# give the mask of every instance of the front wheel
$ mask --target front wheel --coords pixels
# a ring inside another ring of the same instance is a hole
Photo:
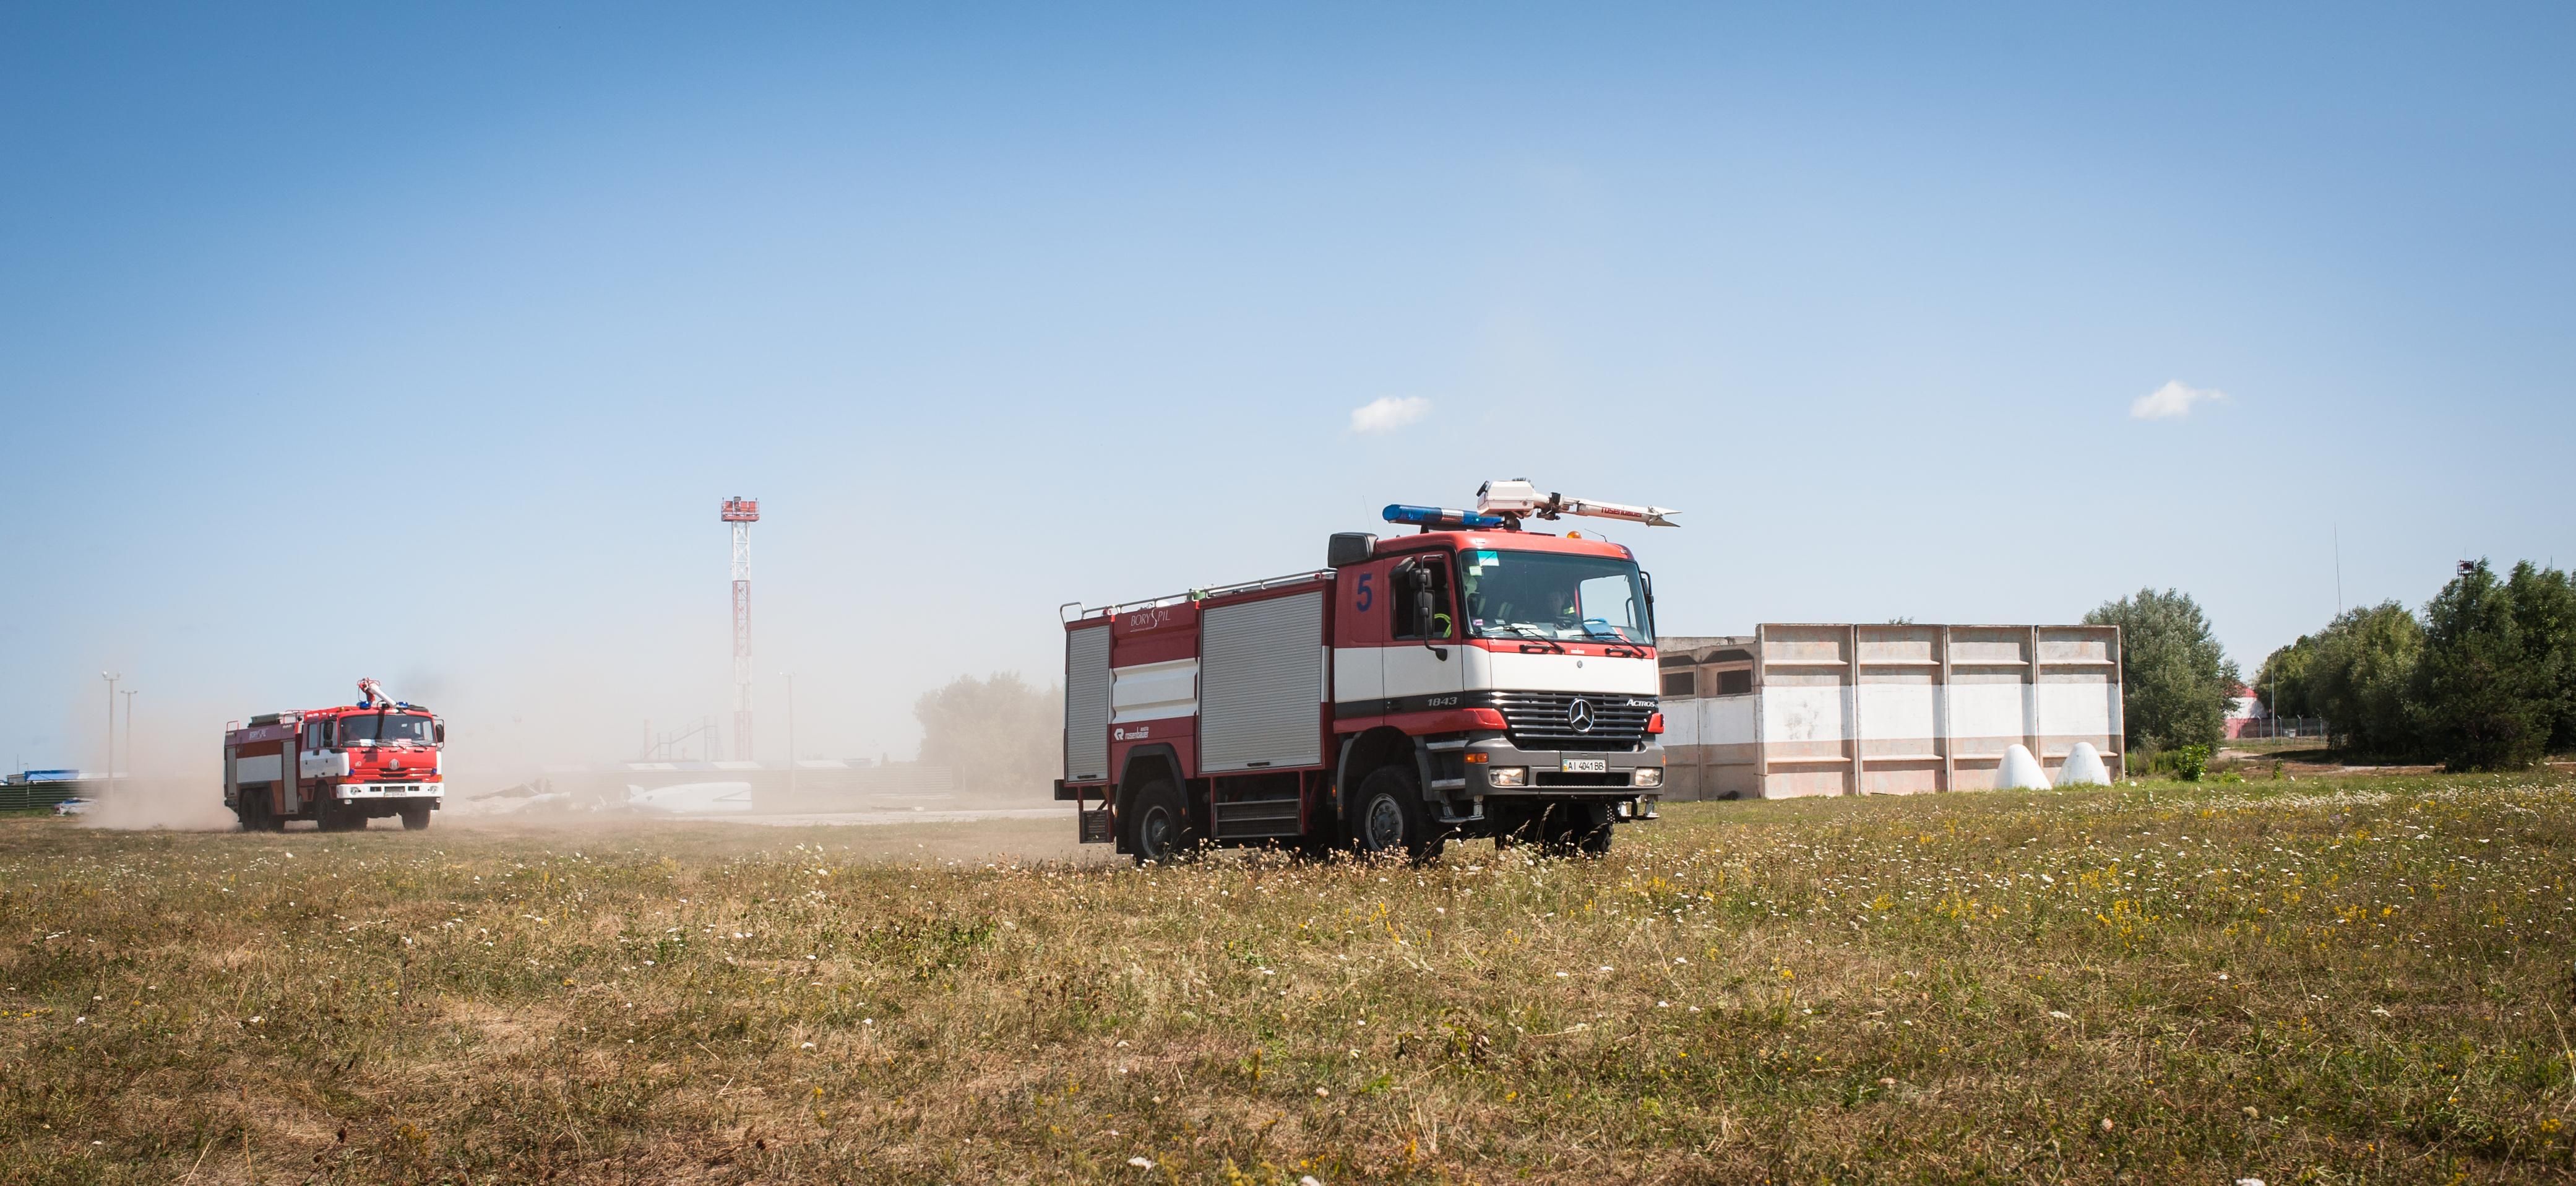
[[[319,830],[331,832],[362,830],[367,826],[367,818],[355,804],[347,804],[328,797],[315,802],[314,812]]]
[[[398,809],[403,828],[410,831],[426,830],[431,824],[431,807],[427,802],[402,804]]]
[[[1130,801],[1125,821],[1127,848],[1139,866],[1150,863],[1168,864],[1187,857],[1197,849],[1200,841],[1180,793],[1169,781],[1155,781],[1140,788]]]
[[[1416,862],[1426,862],[1439,857],[1445,839],[1434,831],[1410,770],[1394,765],[1379,768],[1363,779],[1349,823],[1353,848],[1363,854],[1379,854],[1400,851]]]
[[[1557,804],[1548,809],[1541,833],[1543,850],[1552,855],[1600,856],[1609,853],[1612,842],[1615,816],[1606,804]]]

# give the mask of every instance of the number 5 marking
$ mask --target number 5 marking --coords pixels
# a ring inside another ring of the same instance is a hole
[[[1356,577],[1355,588],[1356,592],[1355,607],[1359,612],[1366,612],[1373,607],[1373,590],[1371,584],[1374,573],[1361,573]]]

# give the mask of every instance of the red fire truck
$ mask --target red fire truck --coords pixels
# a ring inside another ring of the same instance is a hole
[[[398,816],[407,830],[426,829],[443,796],[444,722],[421,706],[390,701],[374,679],[361,679],[358,704],[261,715],[228,727],[224,741],[225,801],[248,831],[282,831],[289,820],[314,820],[323,831],[363,829],[371,818]]]
[[[1653,818],[1664,771],[1650,579],[1622,544],[1528,529],[1527,520],[1580,514],[1669,527],[1672,510],[1569,499],[1519,480],[1486,482],[1474,511],[1389,505],[1386,521],[1420,528],[1413,536],[1333,535],[1325,569],[1100,608],[1063,607],[1067,640],[1064,772],[1056,797],[1076,803],[1082,841],[1111,843],[1140,862],[1167,861],[1201,846],[1274,844],[1311,853],[1337,846],[1432,859],[1450,837],[1529,841],[1560,851],[1606,852],[1616,822]]]

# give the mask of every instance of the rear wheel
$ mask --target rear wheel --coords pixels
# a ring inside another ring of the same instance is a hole
[[[1196,850],[1200,842],[1178,789],[1169,782],[1159,780],[1142,786],[1130,801],[1125,821],[1127,848],[1138,864],[1155,863],[1168,864],[1186,857]]]
[[[1429,861],[1440,855],[1445,839],[1435,834],[1411,771],[1397,764],[1379,768],[1363,780],[1349,824],[1353,848],[1364,854],[1402,852],[1414,861]]]
[[[430,826],[431,816],[431,806],[425,802],[407,803],[400,806],[399,813],[404,829],[414,831],[425,830]]]
[[[283,832],[285,821],[273,811],[272,803],[273,789],[263,787],[259,792],[243,791],[237,809],[246,831]]]

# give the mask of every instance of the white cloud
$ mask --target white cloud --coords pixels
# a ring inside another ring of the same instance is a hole
[[[1389,397],[1380,398],[1350,412],[1350,431],[1357,433],[1375,433],[1393,431],[1424,419],[1431,410],[1431,401],[1422,397]]]
[[[2197,404],[2227,399],[2224,391],[2189,387],[2177,380],[2168,382],[2153,392],[2139,398],[2131,404],[2130,414],[2134,419],[2149,420],[2185,417]]]

